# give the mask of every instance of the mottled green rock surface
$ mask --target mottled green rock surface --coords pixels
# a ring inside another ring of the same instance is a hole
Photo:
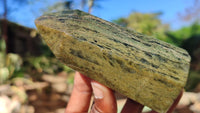
[[[167,110],[179,94],[186,82],[188,73],[190,58],[187,52],[182,49],[156,39],[134,31],[132,31],[83,12],[76,10],[72,11],[65,11],[44,15],[38,18],[35,22],[39,32],[45,41],[59,60],[63,61],[66,65],[115,90],[126,96],[159,112],[166,112]]]

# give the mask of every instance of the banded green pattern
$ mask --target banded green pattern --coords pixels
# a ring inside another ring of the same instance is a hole
[[[119,26],[78,10],[74,10],[72,11],[65,11],[44,15],[38,18],[35,22],[38,30],[57,58],[64,62],[68,66],[113,89],[140,103],[150,107],[159,112],[166,112],[167,110],[176,98],[186,83],[189,67],[190,57],[186,51],[182,49],[156,39],[128,29]]]

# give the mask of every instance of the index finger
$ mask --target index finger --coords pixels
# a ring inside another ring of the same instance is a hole
[[[78,72],[76,72],[74,80],[74,85],[72,93],[66,109],[65,113],[87,113],[89,107],[92,94],[92,88],[90,83],[90,79],[87,77],[83,75],[82,75]]]

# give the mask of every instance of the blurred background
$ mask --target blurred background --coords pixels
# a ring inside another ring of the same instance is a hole
[[[149,0],[1,0],[0,3],[0,106],[0,113],[63,113],[69,99],[72,90],[74,71],[57,60],[47,46],[41,39],[34,24],[34,20],[42,14],[64,10],[79,9],[109,21],[120,25],[154,37],[182,48],[186,49],[192,58],[188,80],[185,88],[185,92],[179,104],[174,112],[177,113],[200,113],[200,0]],[[119,113],[122,106],[122,104],[125,100],[123,96],[116,94],[118,99]]]

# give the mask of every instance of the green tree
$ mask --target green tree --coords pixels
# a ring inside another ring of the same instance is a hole
[[[144,13],[134,12],[132,13],[126,18],[120,18],[116,20],[113,21],[113,22],[125,27],[127,27],[131,29],[135,30],[141,33],[143,33],[147,35],[153,36],[157,38],[165,41],[167,37],[166,38],[165,31],[169,30],[169,24],[163,24],[161,20],[160,21],[159,16],[163,13]]]
[[[180,29],[179,30],[166,32],[166,34],[168,38],[167,40],[169,40],[167,41],[175,45],[180,46],[182,47],[185,40],[187,40],[189,38],[200,34],[200,24],[199,26],[198,22],[196,22],[191,25],[192,26],[183,27]]]

